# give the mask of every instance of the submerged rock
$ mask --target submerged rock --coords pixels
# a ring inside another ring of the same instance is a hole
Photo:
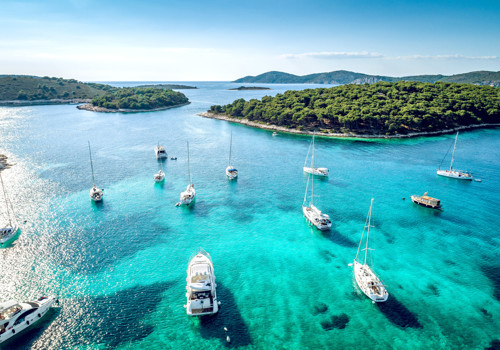
[[[344,329],[347,325],[349,321],[349,318],[347,314],[343,313],[339,315],[334,315],[328,320],[322,321],[321,324],[322,328],[327,331],[329,330],[336,329]]]

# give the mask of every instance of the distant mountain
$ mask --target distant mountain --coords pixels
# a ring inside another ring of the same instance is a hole
[[[370,75],[342,70],[337,71],[312,74],[301,76],[276,71],[272,71],[256,76],[248,76],[233,81],[236,83],[264,83],[287,84],[337,84],[341,85],[348,84],[362,84],[367,83],[371,84],[381,81],[389,82],[406,81],[426,82],[433,83],[437,81],[459,83],[466,83],[480,85],[488,85],[500,87],[500,72],[482,71],[472,72],[448,76],[442,75],[421,75],[415,76],[395,77],[375,75]]]

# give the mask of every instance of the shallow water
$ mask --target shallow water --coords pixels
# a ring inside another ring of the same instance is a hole
[[[105,114],[77,110],[74,105],[0,108],[0,149],[15,166],[1,173],[23,228],[15,244],[0,251],[0,301],[12,298],[24,300],[47,294],[59,295],[61,304],[42,325],[9,345],[13,349],[139,349],[190,348],[219,349],[233,346],[241,349],[368,348],[485,348],[498,336],[500,317],[499,235],[496,225],[500,218],[497,202],[500,194],[500,128],[460,132],[454,166],[471,170],[484,182],[464,182],[438,177],[435,173],[455,135],[405,140],[360,141],[316,138],[316,165],[330,168],[330,178],[315,181],[315,204],[333,219],[332,231],[325,234],[309,227],[300,212],[307,180],[302,169],[310,137],[283,134],[273,137],[271,132],[196,116],[214,104],[228,103],[237,98],[258,98],[291,89],[311,88],[315,85],[272,85],[272,91],[227,91],[240,83],[187,83],[201,88],[183,91],[193,103],[184,107],[151,113]],[[214,262],[221,308],[217,316],[199,321],[185,315],[185,282],[188,259],[201,246],[210,253]],[[372,196],[374,200],[371,240],[373,268],[385,283],[390,294],[387,304],[374,305],[356,288],[351,267]],[[186,140],[190,142],[192,175],[198,196],[192,208],[174,207],[188,182]],[[103,204],[92,204],[87,193],[92,185],[86,140],[91,141],[97,185],[106,190]],[[152,177],[159,167],[153,149],[158,140],[177,161],[165,161],[166,182],[162,185],[155,184]],[[426,192],[442,200],[444,211],[434,211],[411,204],[410,195]],[[231,126],[233,134],[233,165],[239,169],[239,180],[230,183],[225,177]]]

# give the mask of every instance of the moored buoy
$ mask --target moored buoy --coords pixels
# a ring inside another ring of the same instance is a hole
[[[227,336],[226,339],[226,340],[229,344],[231,341],[229,336]]]

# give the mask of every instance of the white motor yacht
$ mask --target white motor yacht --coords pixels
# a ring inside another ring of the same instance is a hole
[[[25,330],[39,322],[44,316],[56,300],[56,296],[51,296],[47,297],[42,297],[34,301],[23,302],[19,302],[12,300],[0,303],[0,344],[19,334]]]
[[[163,181],[165,177],[165,173],[160,169],[154,176],[154,181],[158,183]]]
[[[165,159],[169,156],[168,155],[164,147],[158,143],[157,147],[156,145],[155,148],[155,154],[157,159]]]
[[[370,207],[358,248],[356,256],[354,260],[354,273],[356,281],[359,287],[367,297],[368,297],[374,302],[385,302],[388,298],[389,295],[385,287],[378,277],[367,263],[368,241],[369,237],[373,199],[372,198]],[[366,239],[366,246],[363,250],[365,250],[364,263],[361,263],[357,260],[361,249],[360,249],[365,231],[367,232]]]
[[[102,200],[103,198],[103,190],[99,188],[95,185],[95,181],[93,163],[90,145],[90,142],[88,142],[90,160],[92,175],[93,186],[90,190],[89,193],[90,197],[94,202],[98,202]]]
[[[209,254],[201,248],[200,251],[190,260],[187,271],[187,283],[186,290],[187,304],[185,305],[187,314],[191,316],[196,316],[211,315],[218,312],[218,303],[216,293],[216,287],[214,271],[212,260]]]
[[[0,180],[5,202],[6,213],[7,217],[7,224],[0,226],[0,245],[8,244],[14,239],[19,228],[15,215],[13,206],[8,197],[4,185],[2,176],[0,174]]]
[[[314,166],[315,154],[315,148],[314,143],[315,135],[313,134],[312,142],[311,142],[306,159],[304,164],[303,171],[312,175],[325,177],[329,175],[329,171],[328,168],[321,167],[319,168]],[[310,166],[306,166],[308,158],[309,152],[312,145],[312,154]]]

